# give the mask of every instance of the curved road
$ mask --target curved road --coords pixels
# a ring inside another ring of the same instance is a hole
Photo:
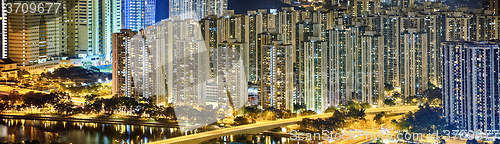
[[[160,141],[152,142],[149,144],[167,144],[188,143],[198,143],[206,141],[212,139],[227,135],[240,134],[254,134],[277,127],[282,126],[291,125],[289,124],[294,124],[300,121],[304,118],[327,118],[333,115],[331,113],[327,113],[323,114],[313,115],[308,116],[304,116],[293,118],[281,120],[261,122],[228,128],[225,128],[217,130],[199,133],[183,136],[168,139]],[[401,106],[399,107],[373,108],[370,108],[365,111],[366,113],[379,112],[396,112],[398,113],[412,111],[419,108],[416,106]]]

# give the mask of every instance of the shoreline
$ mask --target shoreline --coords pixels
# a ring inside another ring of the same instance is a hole
[[[61,117],[41,116],[36,116],[28,115],[30,116],[22,115],[8,115],[0,114],[0,119],[18,119],[35,120],[39,120],[58,121],[79,122],[94,123],[115,124],[120,124],[139,125],[150,126],[165,127],[169,127],[174,128],[179,126],[177,122],[170,122],[166,123],[156,122],[149,122],[137,120],[138,121],[132,120],[117,120],[112,118],[106,119],[92,119],[72,118]]]

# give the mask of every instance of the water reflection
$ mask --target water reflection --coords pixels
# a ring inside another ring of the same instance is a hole
[[[77,144],[90,144],[99,143],[106,144],[117,143],[138,144],[161,140],[186,134],[180,132],[178,128],[143,126],[134,125],[114,124],[91,123],[79,122],[48,121],[40,120],[7,119],[0,119],[0,142],[18,142],[30,140],[38,140],[42,143],[50,143],[56,141]]]
[[[178,128],[163,127],[145,126],[136,125],[114,124],[91,123],[81,122],[50,121],[40,120],[7,119],[0,119],[0,142],[18,142],[32,140],[39,140],[41,143],[62,142],[77,144],[141,144],[170,138],[205,131],[208,129],[200,129],[187,132],[179,130]],[[291,140],[288,136],[270,135],[260,135],[233,135],[225,136],[207,141],[202,143],[207,144],[221,143],[219,144],[240,143],[279,144],[316,144],[320,141],[301,141]]]
[[[243,134],[239,135],[233,135],[225,136],[215,139],[210,140],[202,143],[203,144],[317,144],[321,142],[319,141],[308,141],[292,140],[288,137],[290,136],[270,135],[262,135],[260,134],[256,135]]]

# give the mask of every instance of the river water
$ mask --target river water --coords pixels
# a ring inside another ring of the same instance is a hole
[[[154,141],[162,140],[183,135],[187,133],[182,132],[177,128],[150,126],[119,124],[108,124],[96,123],[74,122],[54,121],[38,120],[10,119],[0,119],[0,142],[18,142],[32,140],[37,140],[42,143],[61,142],[76,144],[142,144]],[[229,144],[257,143],[274,144],[307,144],[314,143],[316,142],[293,141],[286,137],[266,135],[251,135],[252,139],[249,140],[247,135],[228,135],[230,136],[225,136],[205,142],[204,143],[210,144],[214,143]],[[193,131],[192,131],[187,134],[194,133]]]

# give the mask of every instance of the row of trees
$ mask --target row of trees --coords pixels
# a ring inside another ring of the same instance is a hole
[[[111,86],[105,84],[99,83],[92,83],[84,85],[80,83],[76,83],[75,85],[67,85],[67,87],[62,85],[58,88],[61,88],[61,91],[68,91],[69,93],[76,94],[83,93],[99,95],[103,96],[104,95],[110,95],[112,94],[112,90]]]
[[[441,89],[439,88],[433,88],[425,90],[421,96],[413,96],[405,97],[403,96],[398,92],[393,93],[391,98],[388,98],[383,101],[384,104],[388,106],[393,106],[397,105],[397,100],[400,99],[401,104],[410,105],[415,105],[427,103],[434,105],[440,105],[442,102],[442,98]]]
[[[12,109],[21,110],[25,108],[31,107],[36,108],[50,108],[59,104],[64,103],[70,99],[70,97],[65,93],[61,93],[57,92],[48,94],[42,93],[29,92],[25,94],[20,94],[16,91],[14,90],[10,92],[8,96],[1,96],[0,99],[5,102],[0,104],[0,112],[8,109]]]
[[[455,128],[452,126],[448,126],[444,117],[442,113],[442,108],[429,106],[429,104],[427,103],[419,107],[419,110],[415,112],[416,113],[411,112],[405,115],[399,120],[392,120],[392,124],[393,122],[399,130],[405,130],[411,132],[425,132],[434,131],[439,130],[437,131],[442,131],[446,129],[451,131]]]
[[[75,82],[83,82],[94,83],[98,81],[99,79],[103,79],[107,78],[111,79],[111,75],[109,74],[102,73],[99,69],[95,67],[91,67],[87,69],[83,67],[79,66],[73,66],[69,67],[62,67],[57,69],[52,72],[43,73],[39,76],[51,79],[55,79],[68,80]]]
[[[257,119],[262,118],[260,119],[268,120],[285,119],[294,117],[297,116],[290,111],[288,110],[280,110],[271,108],[262,110],[263,109],[260,109],[255,106],[246,106],[239,110],[241,111],[243,115],[241,116],[252,119]]]
[[[358,104],[353,102],[351,103],[352,102],[348,103],[344,106],[339,108],[329,108],[324,112],[328,112],[332,111],[333,113],[332,117],[331,117],[324,119],[313,119],[305,118],[300,122],[298,124],[300,127],[301,131],[318,131],[326,129],[333,130],[338,130],[347,127],[350,123],[357,122],[361,120],[365,120],[364,117],[366,116],[365,112],[365,108],[370,107],[363,104]]]

